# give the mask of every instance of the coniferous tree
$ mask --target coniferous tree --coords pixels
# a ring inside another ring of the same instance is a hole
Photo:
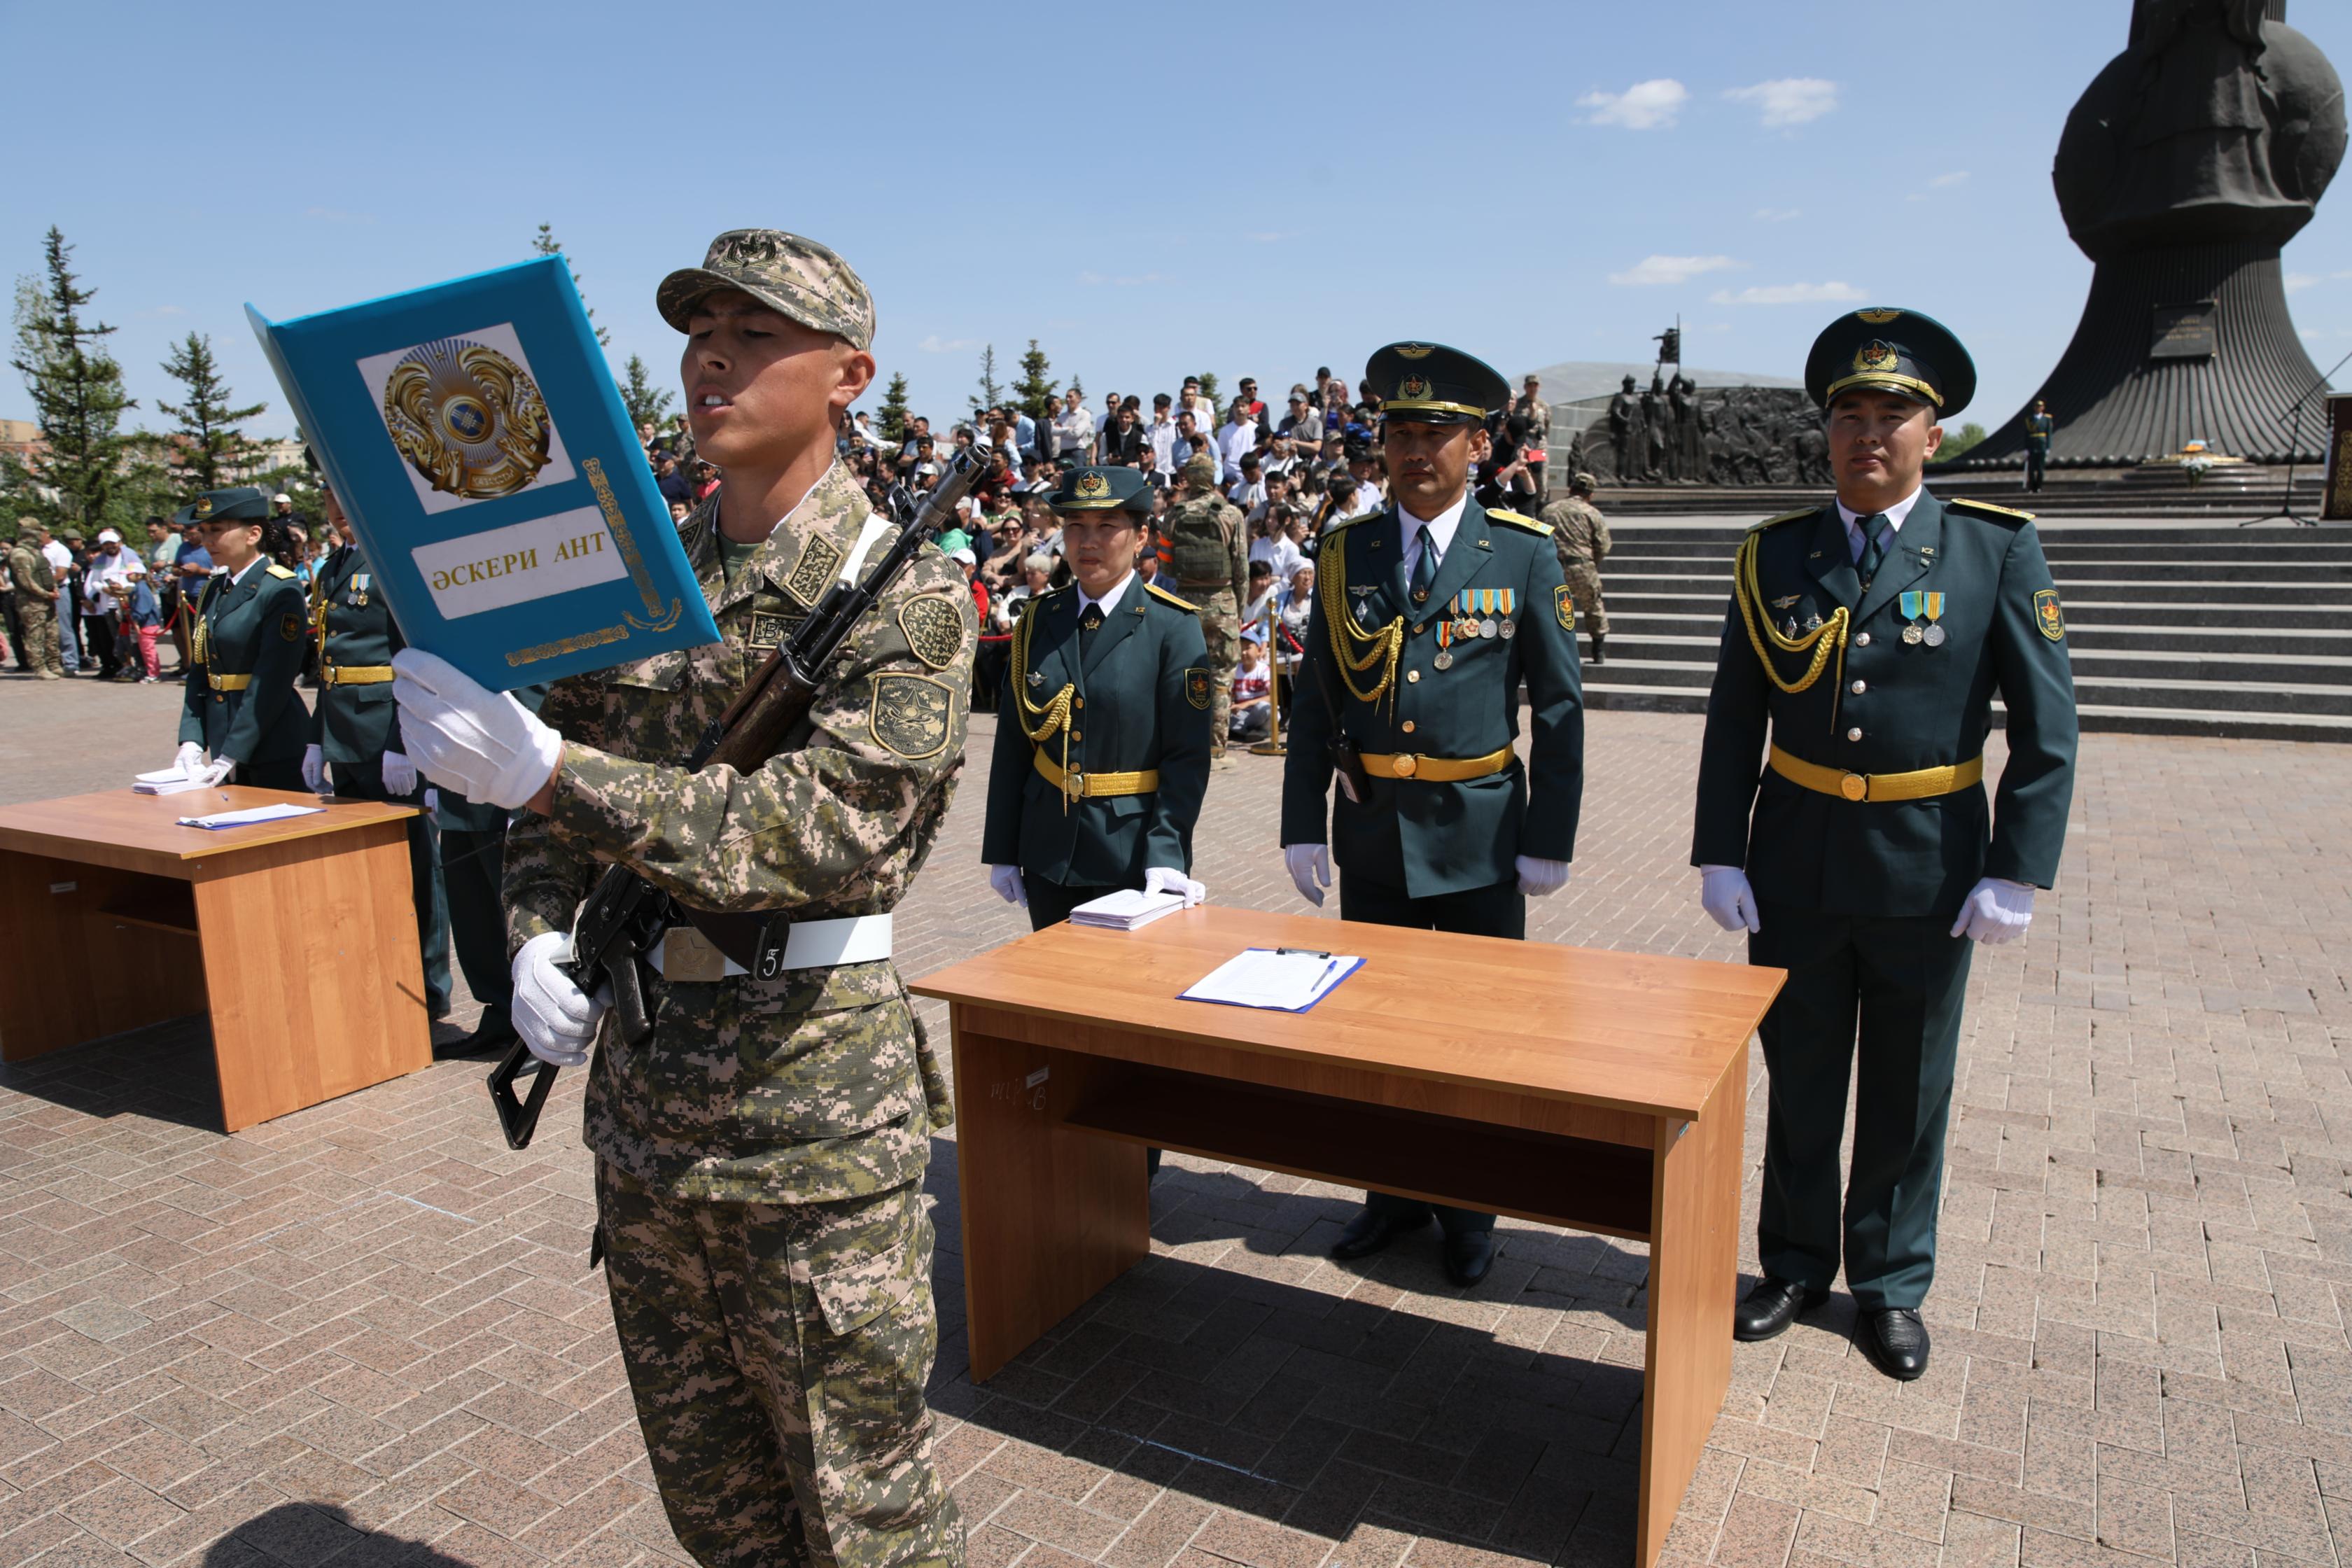
[[[534,251],[541,256],[559,256],[563,254],[561,245],[552,234],[551,224],[541,222],[532,243]],[[595,324],[593,309],[584,305],[584,288],[582,288],[584,310],[600,348],[609,348],[609,333],[604,327]],[[574,268],[571,274],[576,288],[581,286],[581,279]]]
[[[640,424],[652,423],[659,426],[673,398],[670,389],[653,385],[648,369],[639,355],[632,353],[627,360],[621,393],[633,429]]]
[[[904,373],[894,373],[888,384],[878,414],[878,432],[886,441],[903,444],[912,417],[908,404],[907,382]]]
[[[981,359],[978,381],[979,394],[971,401],[971,413],[975,417],[989,408],[1002,405],[1004,396],[1003,387],[995,380],[996,369],[992,343],[984,346]]]
[[[1022,410],[1034,419],[1050,419],[1055,406],[1055,383],[1046,376],[1050,363],[1034,337],[1020,362],[1021,378],[1013,388],[1013,395],[1019,400]]]
[[[1202,373],[1199,377],[1202,402],[1213,412],[1221,412],[1218,402],[1219,381],[1213,373]]]
[[[33,501],[33,512],[57,523],[91,532],[106,522],[127,440],[120,428],[122,414],[137,405],[124,394],[120,367],[104,350],[103,339],[116,329],[82,316],[96,291],[83,289],[70,264],[72,248],[54,225],[45,238],[45,279],[19,288],[16,353],[11,362],[25,380],[47,449],[28,468],[10,461],[9,489]]]
[[[185,388],[184,404],[159,403],[158,411],[179,421],[168,463],[179,489],[188,497],[244,480],[258,468],[261,458],[257,445],[246,437],[238,426],[266,411],[267,403],[236,408],[230,388],[222,377],[207,335],[192,331],[165,360],[162,368]]]

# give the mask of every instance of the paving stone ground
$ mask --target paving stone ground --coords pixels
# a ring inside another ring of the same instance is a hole
[[[1898,1388],[1852,1349],[1843,1295],[1776,1342],[1738,1348],[1730,1394],[1668,1546],[1674,1564],[2340,1564],[2352,1556],[2352,1082],[2347,1082],[2352,747],[2088,736],[2062,880],[2022,946],[1979,952],[1971,985],[1926,1379]],[[611,1563],[683,1562],[651,1489],[599,1279],[585,1270],[589,1162],[575,1139],[578,1075],[567,1075],[531,1151],[503,1149],[471,1063],[451,1063],[234,1136],[217,1134],[202,1030],[177,1024],[0,1068],[0,1564]],[[974,1568],[1440,1568],[1629,1562],[1642,1357],[1641,1247],[1504,1221],[1502,1260],[1475,1291],[1446,1288],[1426,1241],[1346,1268],[1322,1256],[1351,1198],[1317,1184],[1173,1157],[1154,1191],[1154,1256],[982,1388],[964,1374],[952,1132],[939,1141],[929,1185],[940,1219],[940,1458],[967,1512]],[[1574,881],[1530,922],[1539,939],[1735,960],[1739,949],[1701,917],[1685,859],[1698,719],[1610,712],[1591,719],[1588,796]],[[0,799],[108,787],[168,759],[173,691],[0,679]],[[917,975],[1026,929],[988,893],[976,852],[988,745],[983,718],[948,829],[898,922],[903,964]],[[1222,902],[1296,908],[1275,849],[1276,761],[1246,757],[1211,789],[1198,871]]]

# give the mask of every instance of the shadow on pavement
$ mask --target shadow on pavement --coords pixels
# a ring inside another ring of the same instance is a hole
[[[224,1129],[208,1027],[203,1015],[192,1014],[0,1066],[0,1088],[99,1118],[135,1115],[219,1134]]]
[[[286,1503],[247,1521],[206,1551],[202,1568],[304,1568],[331,1561],[338,1568],[474,1568],[465,1560],[444,1553],[428,1543],[371,1531],[357,1525],[341,1508],[327,1503]]]

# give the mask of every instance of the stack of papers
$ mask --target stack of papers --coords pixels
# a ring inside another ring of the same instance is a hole
[[[1361,957],[1297,949],[1248,949],[1179,994],[1184,999],[1275,1010],[1306,1011],[1364,963]]]
[[[188,775],[175,763],[172,768],[135,775],[133,788],[135,793],[146,795],[164,795],[204,787],[204,780]]]
[[[1070,917],[1071,924],[1132,931],[1184,907],[1183,894],[1173,892],[1146,892],[1139,889],[1123,889],[1075,907]]]
[[[265,805],[176,819],[179,825],[214,830],[269,822],[323,812],[323,806],[305,806],[284,804],[273,804]]]

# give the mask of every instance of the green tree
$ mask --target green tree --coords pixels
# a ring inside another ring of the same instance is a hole
[[[168,464],[185,496],[222,488],[257,468],[261,458],[255,444],[247,439],[238,426],[266,411],[267,404],[234,407],[232,391],[221,375],[208,336],[192,331],[163,362],[163,369],[185,388],[183,404],[158,403],[159,412],[178,420]]]
[[[878,414],[878,428],[882,438],[894,443],[903,443],[912,417],[908,404],[907,382],[903,373],[894,373],[888,384]]]
[[[1004,399],[1004,389],[996,380],[996,367],[992,343],[984,346],[981,358],[978,380],[979,393],[971,401],[971,411],[975,417],[990,407],[1001,406]]]
[[[1023,411],[1034,419],[1051,419],[1055,400],[1055,383],[1045,374],[1050,367],[1048,358],[1039,346],[1038,339],[1028,340],[1028,348],[1020,360],[1021,377],[1012,390]]]
[[[551,224],[541,222],[532,243],[534,251],[542,256],[563,256],[562,246],[552,234]],[[600,348],[609,348],[609,334],[605,328],[595,324],[593,309],[584,305],[584,288],[583,288],[583,306]],[[581,286],[580,276],[574,268],[571,274],[576,288]]]
[[[648,369],[639,355],[633,353],[627,359],[621,394],[633,429],[644,422],[660,425],[674,396],[671,389],[653,385]]]
[[[1980,424],[1972,421],[1963,424],[1958,432],[1948,434],[1938,449],[1936,460],[1940,463],[1955,460],[1986,439],[1988,432]]]
[[[1202,399],[1206,405],[1222,419],[1223,409],[1219,402],[1220,381],[1213,373],[1202,373],[1199,377]]]
[[[110,520],[110,507],[128,439],[120,429],[122,415],[138,405],[124,394],[121,368],[105,351],[103,340],[116,329],[83,316],[96,291],[83,289],[71,266],[72,248],[54,225],[45,238],[45,280],[29,280],[18,288],[14,366],[24,378],[47,449],[28,468],[10,458],[5,488],[19,503],[61,527],[90,533]]]

